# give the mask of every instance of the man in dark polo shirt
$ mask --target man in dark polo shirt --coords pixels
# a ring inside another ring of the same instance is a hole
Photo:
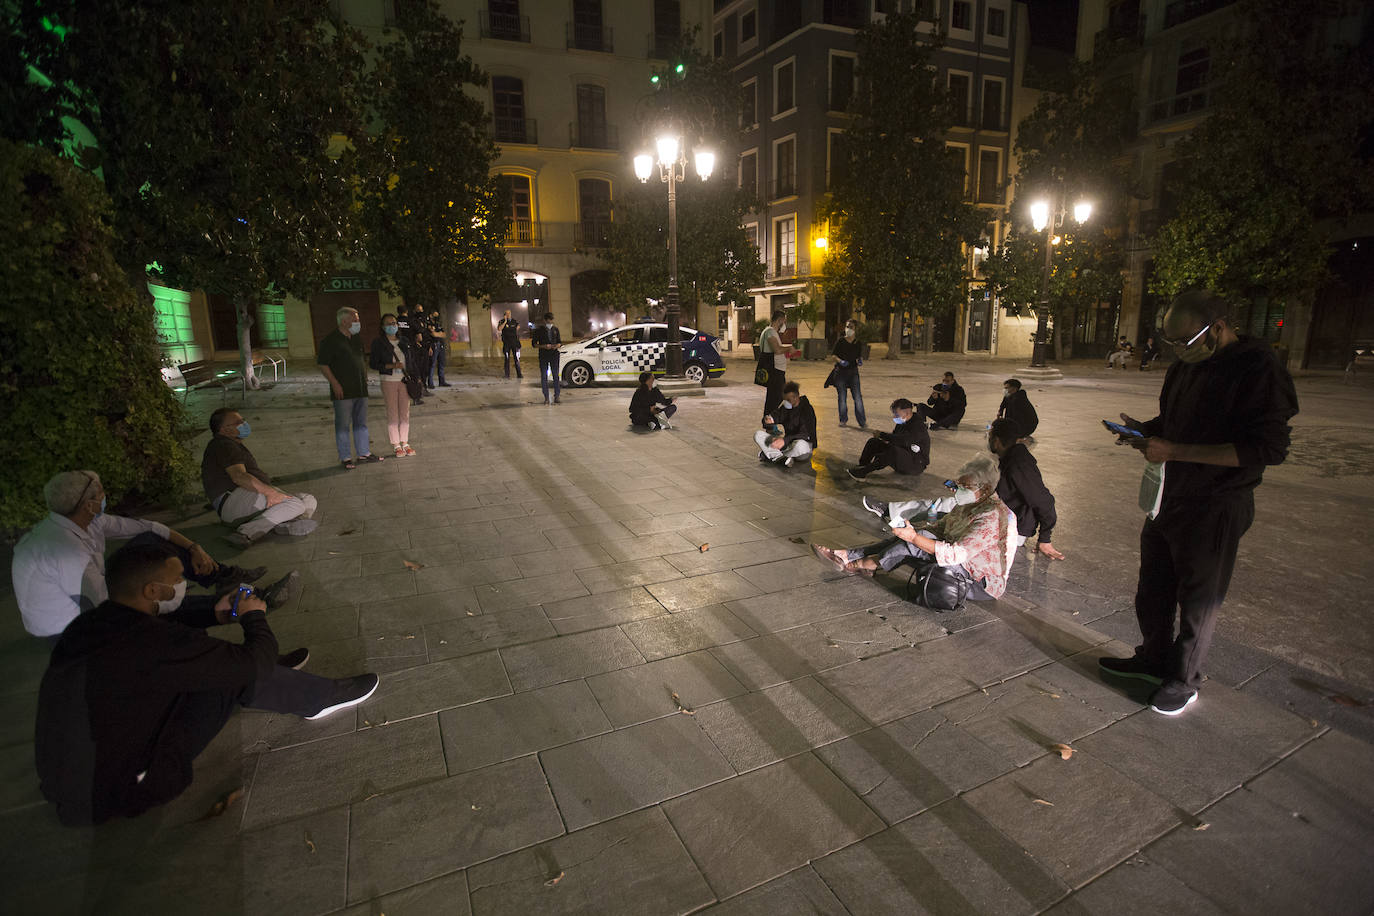
[[[313,532],[319,524],[312,519],[317,506],[316,498],[309,494],[288,494],[272,486],[270,476],[260,468],[253,454],[241,440],[251,432],[249,423],[233,408],[223,407],[212,412],[209,423],[212,436],[203,455],[201,474],[205,494],[222,520],[237,530],[226,538],[234,546],[246,547],[270,533],[303,536]]]
[[[356,467],[353,450],[356,449],[357,462],[382,462],[382,457],[371,453],[367,423],[367,393],[366,358],[360,336],[361,328],[358,311],[351,308],[340,308],[336,314],[338,327],[319,342],[317,363],[330,386],[334,410],[334,425],[338,455],[344,468],[349,471]]]

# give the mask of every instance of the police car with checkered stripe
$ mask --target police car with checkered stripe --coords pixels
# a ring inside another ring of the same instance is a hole
[[[665,353],[667,346],[667,325],[662,323],[643,322],[624,326],[575,343],[560,346],[563,379],[570,387],[585,387],[593,381],[625,380],[636,381],[641,372],[648,370],[661,377],[665,371]],[[725,370],[718,338],[681,325],[684,376],[689,380],[703,385],[708,378],[718,378]]]

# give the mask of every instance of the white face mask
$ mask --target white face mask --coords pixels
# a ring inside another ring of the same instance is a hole
[[[183,578],[173,587],[174,591],[172,596],[168,599],[155,601],[155,606],[157,613],[162,614],[170,613],[178,609],[184,600],[187,588],[187,581]]]
[[[855,329],[851,328],[845,328],[845,337],[848,339],[853,339],[856,335]]]
[[[794,405],[790,401],[784,400],[781,405],[785,409],[792,409]]]
[[[978,498],[976,492],[967,488],[961,486],[956,489],[954,497],[956,505],[968,505],[976,502]]]

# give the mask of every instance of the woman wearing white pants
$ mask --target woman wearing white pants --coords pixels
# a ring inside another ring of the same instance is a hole
[[[386,409],[388,437],[396,457],[413,456],[417,453],[408,443],[410,400],[406,388],[404,378],[408,345],[399,334],[399,323],[395,315],[389,313],[382,316],[383,335],[372,342],[369,358],[370,367],[379,373],[382,393]]]

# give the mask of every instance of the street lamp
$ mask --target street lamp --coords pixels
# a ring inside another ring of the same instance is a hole
[[[667,346],[665,354],[665,369],[667,378],[683,378],[682,344],[679,326],[680,308],[677,275],[677,250],[676,195],[677,183],[685,179],[687,159],[686,145],[678,135],[670,133],[656,137],[657,163],[659,176],[668,186],[669,252],[669,280],[665,311],[665,322],[667,326]],[[710,177],[714,167],[715,152],[705,149],[696,149],[693,159],[696,172],[702,181]],[[633,159],[636,177],[642,182],[647,182],[653,173],[654,157],[642,152]]]
[[[1064,225],[1066,214],[1064,196],[1061,188],[1057,193],[1053,208],[1050,200],[1040,199],[1030,203],[1030,214],[1033,227],[1037,232],[1044,231],[1045,258],[1042,279],[1042,298],[1037,309],[1037,320],[1031,364],[1031,368],[1044,368],[1048,318],[1050,302],[1050,281],[1053,245],[1061,240],[1055,234],[1055,229]],[[1081,199],[1073,205],[1072,213],[1075,223],[1081,225],[1091,217],[1092,203]]]

